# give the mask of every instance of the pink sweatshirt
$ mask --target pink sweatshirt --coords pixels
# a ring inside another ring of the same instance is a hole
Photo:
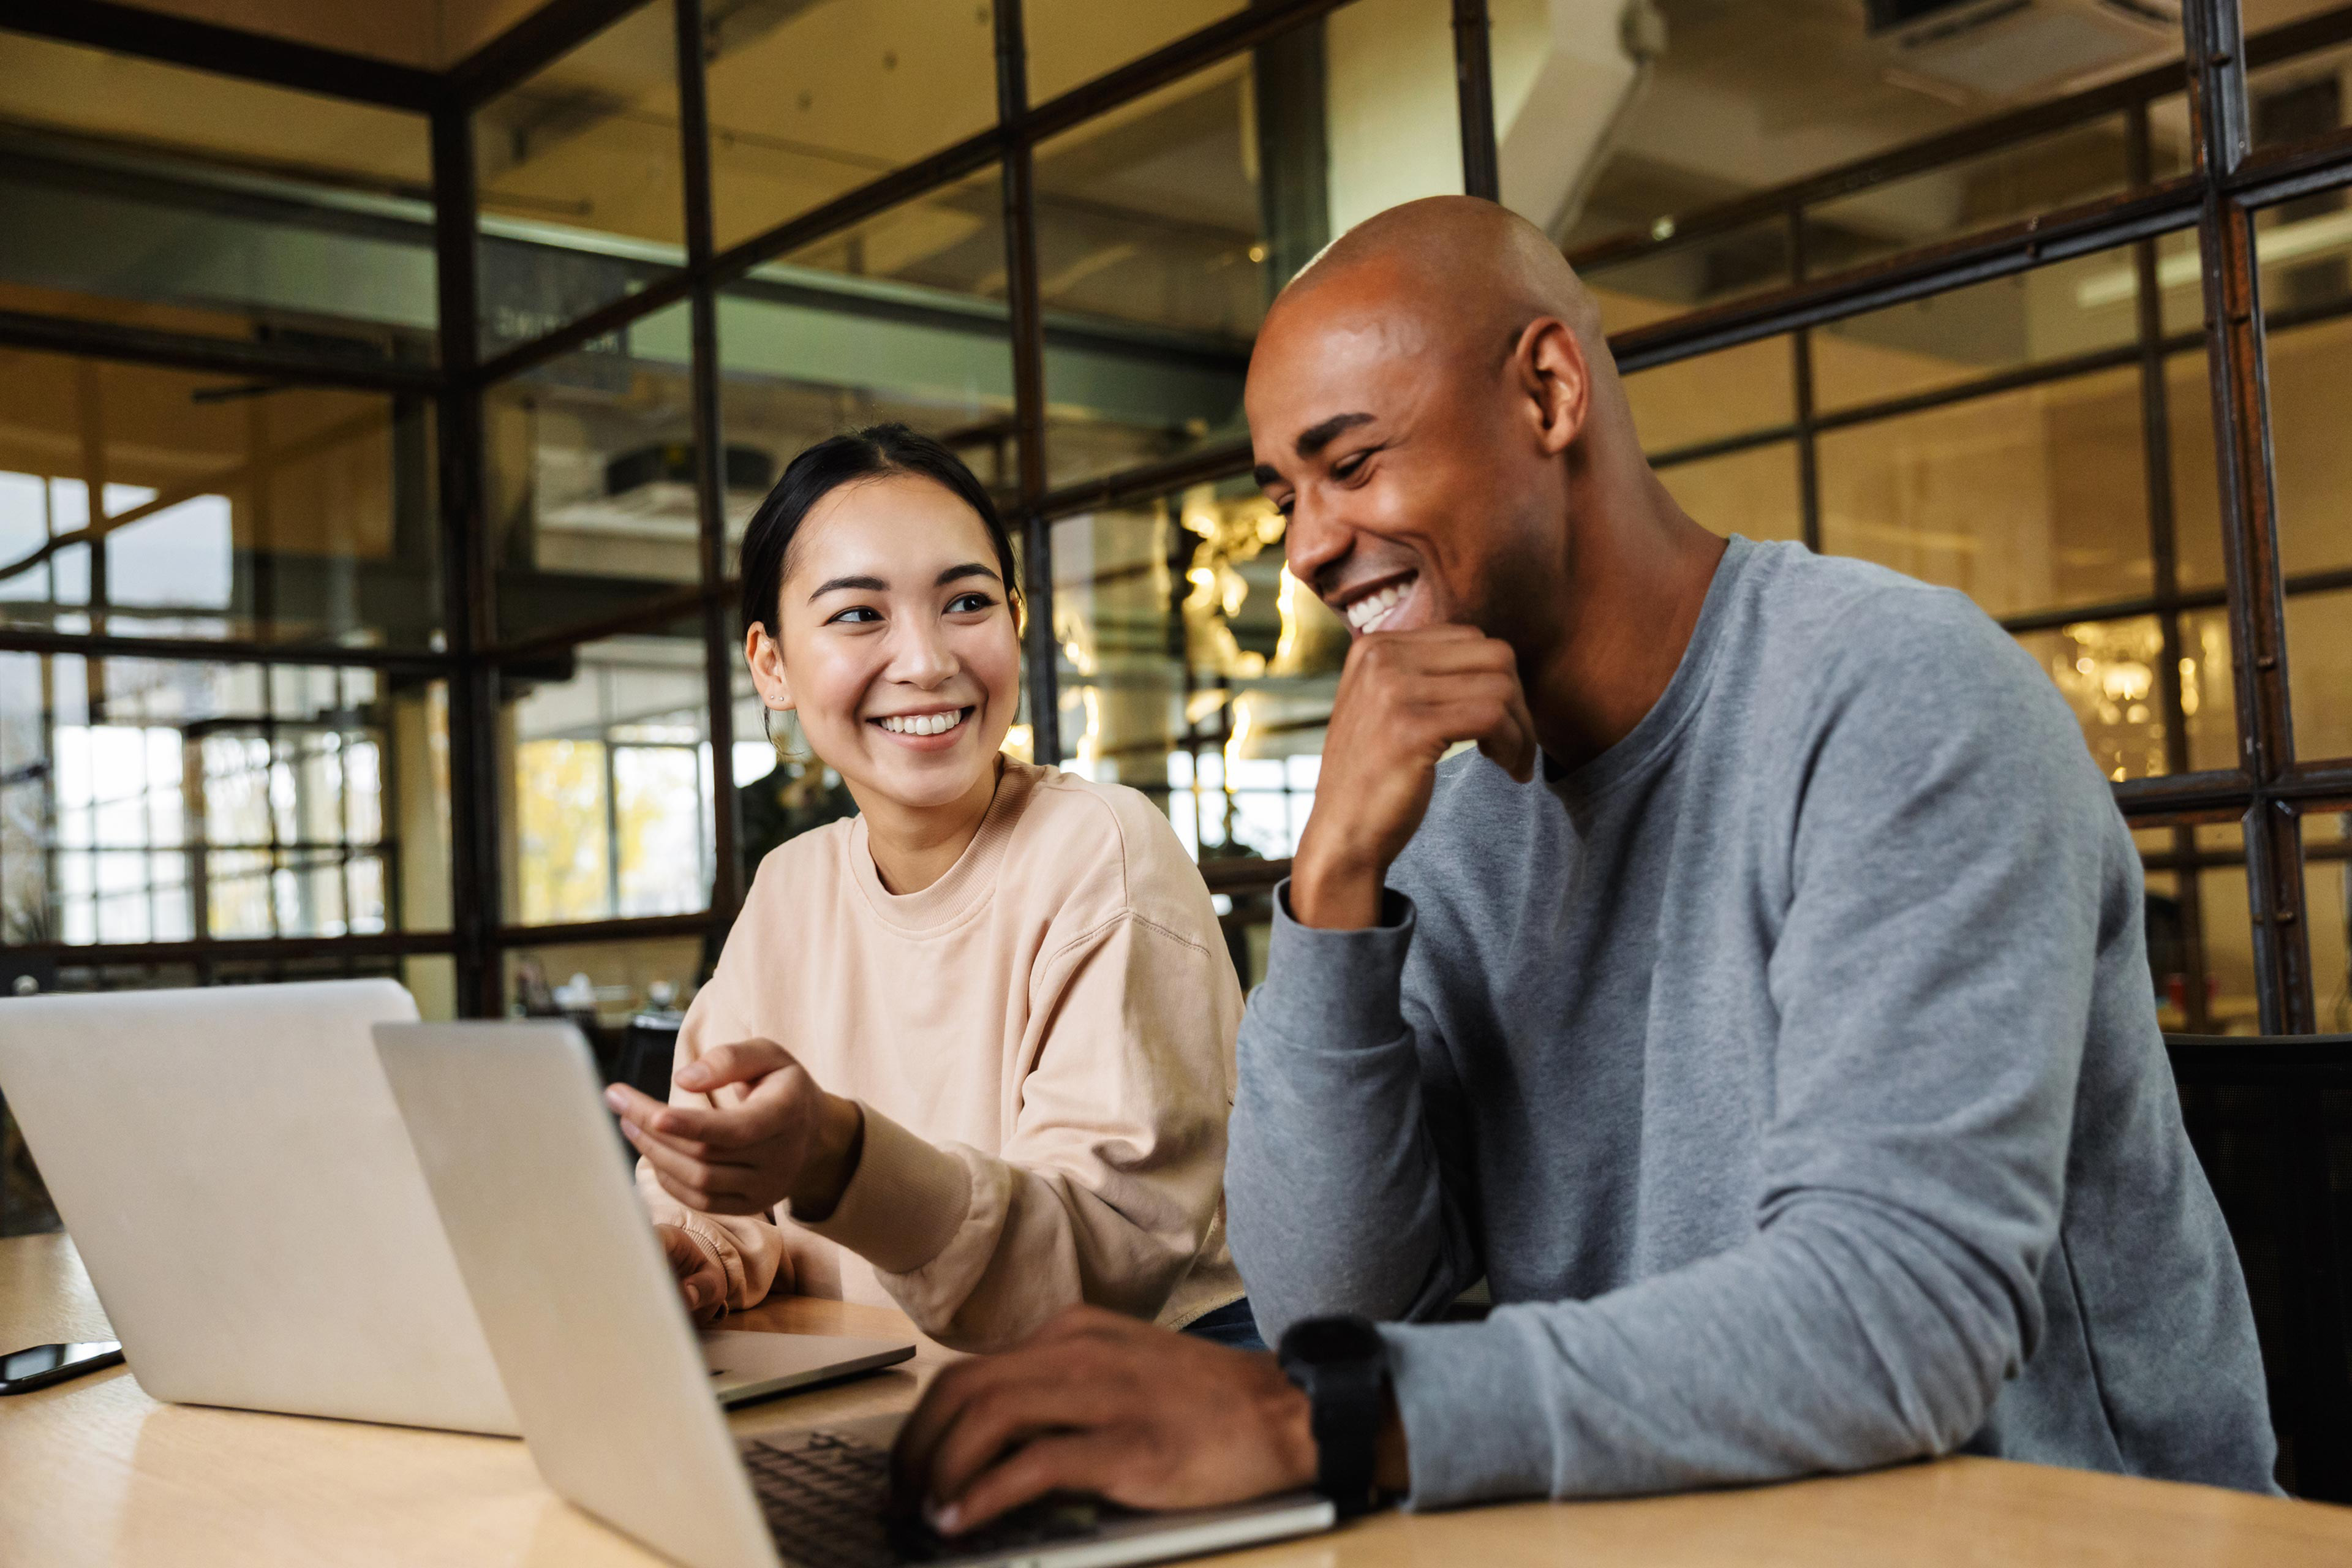
[[[901,897],[884,889],[859,817],[793,838],[764,858],[713,977],[696,998],[681,1029],[677,1063],[720,1044],[765,1037],[791,1051],[821,1085],[864,1106],[863,1154],[839,1204],[824,1221],[719,1216],[686,1209],[662,1191],[640,1161],[638,1182],[655,1220],[681,1224],[719,1254],[732,1310],[757,1304],[774,1289],[899,1307],[929,1336],[961,1350],[1003,1348],[1081,1300],[1176,1327],[1244,1293],[1224,1246],[1221,1188],[1241,994],[1206,889],[1168,822],[1140,793],[1010,760],[975,840],[937,884]]]

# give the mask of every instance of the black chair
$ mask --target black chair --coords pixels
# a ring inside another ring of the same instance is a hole
[[[676,1012],[642,1012],[635,1015],[623,1031],[608,1080],[625,1083],[656,1100],[667,1100],[678,1032],[684,1017]]]
[[[2247,1277],[2280,1447],[2279,1480],[2298,1497],[2352,1503],[2352,1036],[2276,1037],[2167,1036],[2167,1041],[2189,1137],[2222,1208]]]

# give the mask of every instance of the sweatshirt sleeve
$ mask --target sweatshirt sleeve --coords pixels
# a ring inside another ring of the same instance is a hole
[[[881,1282],[925,1333],[953,1348],[983,1352],[1013,1344],[1064,1308],[1085,1300],[1147,1319],[1157,1314],[1204,1248],[1219,1212],[1230,1078],[1230,1047],[1241,1006],[1238,988],[1226,953],[1128,911],[1043,960],[1032,984],[1034,1026],[1042,1036],[1030,1069],[1018,1084],[1013,1130],[996,1156],[958,1143],[935,1147],[867,1107],[860,1163],[832,1215],[802,1226],[866,1258]]]
[[[1362,931],[1323,931],[1299,925],[1289,914],[1287,881],[1276,889],[1266,981],[1253,993],[1238,1035],[1238,1085],[1226,1175],[1229,1239],[1260,1329],[1270,1343],[1300,1317],[1351,1312],[1380,1320],[1427,1317],[1442,1310],[1483,1272],[1464,1209],[1470,1184],[1442,1054],[1426,1024],[1413,1022],[1402,996],[1402,977],[1416,932],[1416,909],[1403,893],[1387,891],[1381,924]]]
[[[768,1215],[723,1216],[687,1207],[663,1189],[642,1156],[636,1165],[636,1184],[653,1223],[678,1225],[713,1251],[726,1277],[726,1309],[738,1311],[758,1305],[772,1292],[792,1290],[793,1272],[781,1231]],[[679,1030],[669,1100],[673,1104],[717,1107],[717,1096],[688,1092],[675,1086],[675,1071],[709,1048],[752,1037],[728,1018],[719,976],[715,976],[696,999]],[[718,1091],[731,1101],[746,1092],[742,1085],[730,1085]]]
[[[1716,1255],[1590,1299],[1503,1305],[1481,1324],[1398,1324],[1384,1329],[1418,1508],[1544,1492],[1558,1497],[1635,1493],[1858,1469],[1956,1449],[1976,1432],[2042,1332],[2039,1276],[2057,1237],[2074,1093],[2099,944],[2130,939],[2129,839],[2064,708],[2022,656],[1973,614],[1922,616],[1908,630],[1920,674],[1851,671],[1832,683],[1795,762],[1790,893],[1766,978],[1780,1017],[1750,1233]],[[1366,1117],[1393,1128],[1415,1083],[1374,1040],[1311,1035],[1279,1051],[1251,1035],[1242,1053],[1242,1110],[1281,1115],[1278,1136],[1294,1147],[1339,1147],[1369,1163],[1357,1178],[1369,1194],[1426,1184],[1410,1141],[1381,1151],[1343,1130]],[[1235,1201],[1234,1247],[1255,1289],[1271,1252]],[[1286,1286],[1287,1303],[1349,1295],[1327,1274]],[[1352,1079],[1326,1062],[1351,1052],[1361,1059]]]

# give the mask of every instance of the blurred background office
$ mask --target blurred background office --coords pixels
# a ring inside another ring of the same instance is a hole
[[[1703,524],[1869,559],[1967,593],[2017,636],[2073,705],[2146,858],[2154,977],[2167,1026],[2210,1032],[2352,1029],[2352,7],[2297,0],[2187,0],[2205,68],[2185,70],[2182,0],[163,0],[144,5],[0,3],[0,986],[46,991],[392,973],[432,1016],[566,1010],[609,1031],[689,999],[761,853],[855,806],[766,737],[739,657],[731,550],[748,513],[795,449],[840,428],[900,418],[961,450],[1015,520],[1032,589],[1026,701],[1010,749],[1149,792],[1202,861],[1246,983],[1261,977],[1266,898],[1308,814],[1343,634],[1282,567],[1282,523],[1251,487],[1239,394],[1254,331],[1276,288],[1336,232],[1393,202],[1443,191],[1495,195],[1553,232],[1601,295],[1654,461]],[[10,1175],[0,1231],[53,1224],[13,1131],[0,1123]]]

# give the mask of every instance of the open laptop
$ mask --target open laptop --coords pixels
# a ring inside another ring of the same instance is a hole
[[[159,1400],[509,1435],[520,1432],[375,1054],[372,1026],[417,1017],[409,994],[389,979],[0,999],[0,1083],[140,1385]],[[719,1396],[730,1403],[911,1355],[912,1345],[738,1332],[712,1336]],[[622,1173],[607,1131],[606,1174]]]
[[[609,1159],[610,1132],[592,1062],[581,1042],[556,1030],[509,1028],[491,1039],[464,1026],[385,1026],[375,1031],[383,1064],[537,1467],[567,1500],[689,1568],[775,1568],[779,1562],[845,1568],[914,1562],[1093,1568],[1213,1552],[1328,1528],[1334,1512],[1326,1500],[1303,1492],[1227,1509],[1141,1515],[1080,1500],[1063,1500],[949,1542],[887,1519],[887,1452],[900,1416],[840,1422],[825,1429],[735,1437],[699,1386],[704,1378],[677,1288],[623,1171]]]

